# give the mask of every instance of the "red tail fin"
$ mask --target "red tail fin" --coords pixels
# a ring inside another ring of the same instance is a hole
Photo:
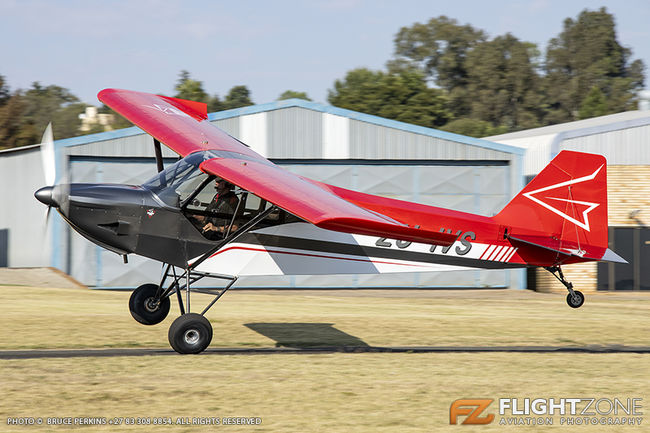
[[[517,234],[526,235],[544,234],[551,237],[561,245],[571,248],[588,246],[606,249],[608,240],[606,160],[603,156],[566,150],[561,152],[514,198],[506,206],[494,219],[501,224],[511,228],[513,236]]]

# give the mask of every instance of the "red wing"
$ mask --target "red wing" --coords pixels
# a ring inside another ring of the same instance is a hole
[[[207,105],[201,103],[145,93],[118,89],[105,89],[98,93],[98,99],[182,156],[201,150],[218,150],[235,152],[261,159],[263,158],[240,142],[214,126],[207,119]]]
[[[269,162],[246,161],[238,159],[214,158],[203,162],[200,167],[204,172],[221,177],[299,217],[321,228],[350,233],[369,235],[430,244],[451,245],[457,239],[455,235],[412,228],[381,215],[359,207],[310,182],[303,179]]]
[[[198,151],[207,150],[228,151],[248,156],[242,160],[236,156],[232,159],[216,158],[205,161],[200,165],[203,171],[221,177],[303,219],[325,229],[441,245],[451,245],[457,237],[453,235],[413,228],[353,204],[315,184],[305,180],[276,166],[234,138],[209,123],[205,104],[146,93],[115,89],[104,89],[98,95],[98,99],[182,156]]]

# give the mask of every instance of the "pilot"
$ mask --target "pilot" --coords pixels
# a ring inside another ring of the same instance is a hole
[[[222,179],[217,179],[215,182],[216,193],[212,200],[205,209],[208,213],[219,215],[217,216],[209,216],[201,222],[205,222],[201,231],[209,237],[222,237],[228,229],[230,225],[233,216],[237,210],[239,199],[233,191],[234,185]],[[233,223],[232,230],[236,230],[237,226]],[[223,217],[227,215],[227,219]]]

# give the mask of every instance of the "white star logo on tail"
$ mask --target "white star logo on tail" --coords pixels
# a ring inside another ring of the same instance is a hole
[[[537,198],[534,195],[550,190],[562,187],[589,181],[594,179],[603,167],[602,165],[590,175],[541,188],[536,190],[525,193],[523,195],[563,218],[584,229],[589,232],[590,230],[588,215],[592,210],[600,206],[600,203],[596,203],[559,198],[551,197],[544,197],[544,198],[578,205],[587,206],[587,207],[582,213],[583,222],[582,222]]]

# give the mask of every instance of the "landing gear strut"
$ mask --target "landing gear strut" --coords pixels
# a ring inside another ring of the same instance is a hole
[[[551,267],[546,267],[545,269],[552,273],[567,289],[569,293],[567,295],[566,300],[568,305],[573,308],[578,308],[584,304],[585,298],[581,291],[573,290],[573,285],[565,279],[562,271],[560,266],[553,266]]]
[[[129,305],[132,316],[140,323],[150,325],[158,323],[165,319],[170,309],[170,297],[176,292],[181,315],[172,324],[168,333],[168,339],[171,346],[176,352],[183,354],[196,354],[205,350],[210,344],[213,334],[213,330],[209,320],[204,317],[206,313],[237,280],[236,276],[207,273],[195,270],[198,266],[226,245],[249,231],[257,224],[278,208],[272,206],[253,218],[233,233],[229,234],[211,249],[187,266],[179,276],[176,272],[176,267],[170,264],[166,266],[163,276],[159,284],[146,284],[139,287],[132,294]],[[200,314],[190,312],[190,300],[191,284],[205,277],[229,280],[224,288],[215,290],[203,289],[194,289],[195,292],[206,293],[216,297],[206,306]],[[186,291],[186,299],[184,304],[181,294],[182,289]],[[169,277],[173,280],[165,290],[165,283]]]
[[[238,278],[230,276],[200,273],[187,270],[180,276],[176,275],[175,269],[168,264],[163,281],[168,277],[170,268],[174,279],[169,288],[163,292],[161,296],[167,299],[176,291],[181,316],[175,319],[169,329],[168,340],[172,348],[180,354],[196,354],[205,350],[211,342],[213,331],[211,323],[205,316],[207,312],[232,286]],[[215,297],[199,314],[190,312],[190,291],[214,295]],[[209,277],[229,280],[228,284],[222,289],[191,289],[191,284],[205,277]],[[186,291],[186,299],[184,304],[181,294],[182,289]]]

